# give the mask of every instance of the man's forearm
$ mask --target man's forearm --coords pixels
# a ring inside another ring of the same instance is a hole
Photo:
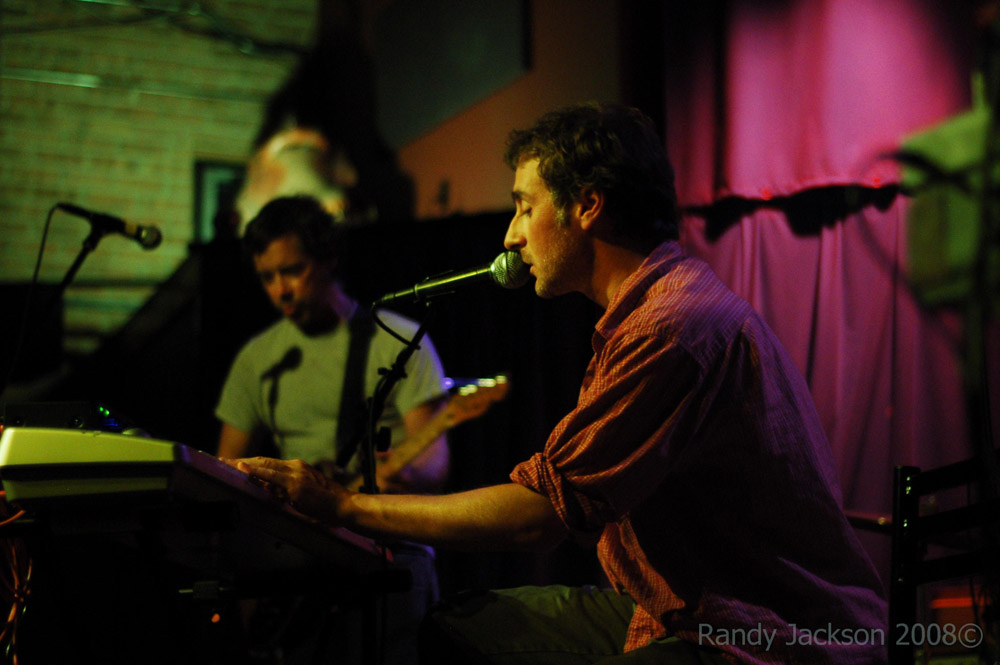
[[[302,513],[333,526],[342,526],[376,538],[410,540],[457,549],[476,550],[510,549],[527,550],[552,548],[566,537],[568,531],[548,498],[523,486],[511,483],[446,495],[413,495],[367,494],[352,492],[326,477],[314,467],[300,460],[286,460],[259,457],[229,461],[231,465],[267,483]]]
[[[227,423],[223,423],[221,430],[216,453],[218,457],[226,459],[234,459],[243,457],[247,454],[251,437],[249,433],[239,429]]]
[[[411,540],[449,548],[468,550],[488,550],[503,549],[534,550],[551,548],[563,540],[568,533],[547,497],[517,484],[505,484],[448,495],[436,496],[350,494],[340,502],[339,516],[344,526],[360,533],[382,538]]]

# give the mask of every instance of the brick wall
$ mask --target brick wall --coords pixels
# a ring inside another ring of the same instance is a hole
[[[196,15],[155,14],[110,3],[67,0],[0,0],[0,273],[0,283],[29,281],[35,264],[47,214],[55,203],[63,201],[161,228],[165,240],[157,250],[145,251],[128,239],[108,235],[87,259],[65,298],[66,350],[83,354],[95,348],[103,336],[119,328],[184,258],[194,235],[194,164],[199,160],[243,163],[260,124],[265,100],[284,80],[298,59],[288,51],[240,52],[237,35],[246,35],[260,42],[292,44],[305,50],[313,41],[318,0],[220,0],[200,4],[216,11],[219,21]],[[40,274],[41,281],[58,283],[73,262],[90,227],[86,221],[57,211],[52,219]],[[20,314],[5,307],[1,325],[12,325]],[[199,34],[208,30],[222,31],[232,39]],[[163,7],[189,3],[146,3]]]

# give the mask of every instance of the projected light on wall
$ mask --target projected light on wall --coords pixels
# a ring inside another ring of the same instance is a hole
[[[416,0],[391,3],[376,20],[374,51],[379,128],[390,147],[397,148],[417,138],[467,107],[509,84],[526,72],[530,64],[528,49],[528,0],[467,0],[457,3],[446,0]]]

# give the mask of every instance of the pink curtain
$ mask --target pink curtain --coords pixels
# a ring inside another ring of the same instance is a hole
[[[954,312],[921,309],[906,283],[906,214],[909,200],[899,192],[897,165],[888,157],[908,134],[933,125],[968,107],[975,32],[967,3],[914,0],[730,0],[709,10],[673,9],[668,20],[667,141],[676,168],[679,199],[684,212],[682,242],[690,252],[706,259],[729,285],[756,308],[775,331],[806,376],[831,443],[841,476],[847,510],[889,515],[893,467],[904,463],[930,468],[971,455],[960,370],[960,319]],[[886,578],[888,567],[888,536],[862,532],[862,538]]]
[[[792,195],[807,188],[856,184],[877,187],[898,182],[897,169],[882,156],[897,149],[903,136],[938,122],[969,106],[970,50],[975,38],[967,2],[926,0],[731,0],[679,11],[668,19],[667,137],[671,155],[678,167],[677,191],[683,204],[703,205],[727,196],[761,199]]]

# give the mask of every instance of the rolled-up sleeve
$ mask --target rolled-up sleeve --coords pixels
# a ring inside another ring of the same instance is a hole
[[[550,436],[543,450],[513,469],[511,480],[548,496],[562,519],[577,539],[585,541],[598,537],[607,523],[617,521],[658,488],[691,428],[696,428],[705,404],[695,404],[692,395],[705,395],[711,392],[697,389],[704,372],[693,356],[671,342],[668,334],[649,332],[640,334],[630,333],[612,338],[594,357],[576,408],[563,419]]]

